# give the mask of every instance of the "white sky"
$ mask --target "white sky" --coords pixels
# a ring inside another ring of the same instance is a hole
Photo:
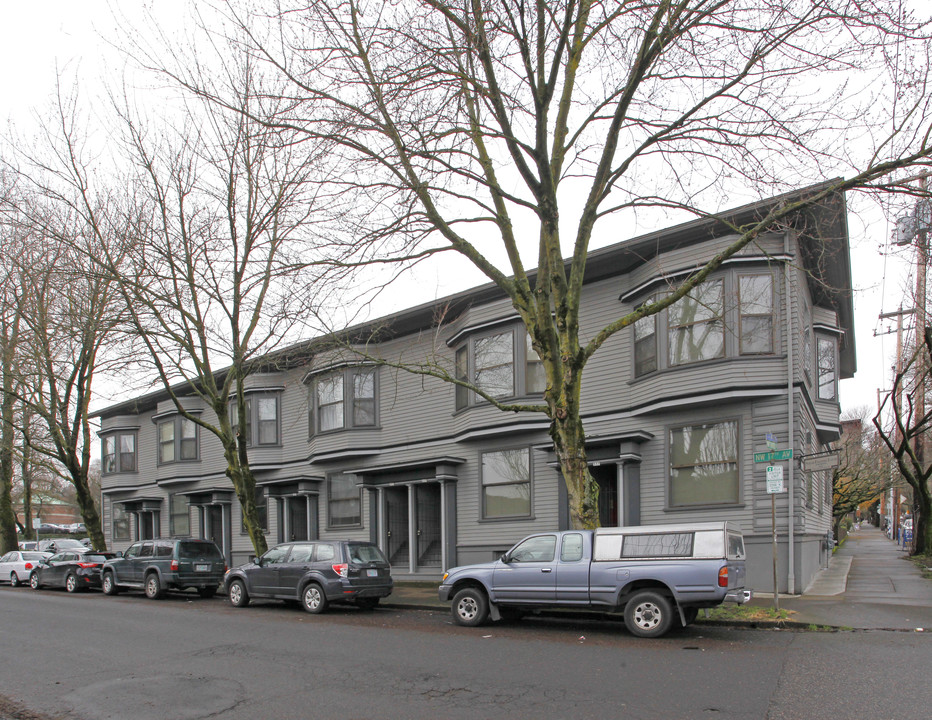
[[[35,115],[46,107],[54,91],[57,69],[82,80],[81,98],[85,101],[94,97],[86,88],[99,87],[99,78],[118,72],[123,60],[98,36],[114,37],[116,26],[106,0],[44,0],[29,2],[4,1],[2,7],[2,37],[0,56],[0,124],[10,120],[21,135],[30,129]],[[858,371],[854,379],[841,382],[842,410],[868,406],[873,412],[877,406],[877,390],[889,388],[896,345],[896,335],[883,332],[895,327],[895,320],[878,321],[879,313],[895,311],[900,305],[910,305],[906,290],[913,281],[909,272],[910,248],[883,257],[879,249],[888,249],[892,220],[871,208],[850,216],[851,256],[854,281]],[[406,302],[393,292],[390,296],[403,307],[428,301],[482,281],[480,276],[469,272],[470,284],[453,286],[447,284],[448,272],[429,271],[416,282],[419,294]],[[169,21],[178,19],[184,0],[150,0],[146,2],[126,0],[118,4],[122,12],[133,17],[141,8],[152,7]],[[856,211],[865,204],[852,197],[849,201]],[[465,273],[457,273],[460,284]],[[406,283],[406,289],[416,284]]]

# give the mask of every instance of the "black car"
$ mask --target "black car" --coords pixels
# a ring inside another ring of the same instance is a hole
[[[29,575],[29,586],[35,590],[45,587],[64,587],[70,594],[84,588],[101,587],[101,569],[104,563],[117,556],[115,553],[90,551],[86,552],[77,552],[69,550],[57,553],[39,562]]]
[[[389,563],[378,547],[370,542],[339,540],[297,542],[278,545],[251,562],[233,569],[226,575],[225,586],[231,603],[237,607],[244,607],[254,598],[267,598],[301,602],[305,610],[311,613],[322,613],[330,603],[350,603],[364,609],[373,609],[382,598],[391,594],[393,586]]]
[[[214,543],[204,539],[174,538],[139,541],[130,546],[122,557],[107,562],[102,571],[102,586],[105,594],[114,595],[125,589],[143,590],[149,599],[161,599],[168,590],[179,590],[195,589],[202,598],[213,597],[222,582],[227,568],[222,553]]]

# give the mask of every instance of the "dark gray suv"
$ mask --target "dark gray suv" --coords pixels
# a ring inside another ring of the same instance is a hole
[[[149,599],[159,599],[169,590],[180,590],[195,589],[202,598],[213,597],[222,582],[226,571],[225,561],[219,548],[211,541],[201,539],[175,538],[139,541],[130,546],[122,557],[106,562],[101,570],[103,592],[108,595],[114,595],[125,589],[143,590]]]
[[[262,556],[229,571],[224,583],[231,603],[237,607],[247,606],[251,598],[268,598],[300,602],[307,612],[322,613],[331,603],[350,603],[364,609],[373,609],[381,598],[391,594],[393,586],[389,563],[377,545],[369,542],[346,540],[286,543],[273,547]]]

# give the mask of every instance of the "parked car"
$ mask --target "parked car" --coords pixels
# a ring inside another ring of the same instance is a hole
[[[0,581],[9,580],[10,584],[14,587],[28,583],[30,574],[40,561],[51,557],[51,553],[18,550],[7,553],[0,558]]]
[[[103,592],[110,596],[128,589],[143,590],[149,599],[161,599],[167,591],[195,589],[202,598],[213,597],[222,582],[227,568],[222,553],[214,543],[205,539],[175,538],[149,540],[137,542],[130,546],[121,557],[108,561],[102,570]]]
[[[66,538],[55,538],[55,539],[40,540],[37,547],[39,551],[54,553],[58,553],[68,550],[78,552],[84,552],[88,550],[87,546],[78,540]]]
[[[225,587],[232,606],[241,607],[248,605],[251,599],[266,598],[300,602],[308,613],[321,613],[332,603],[350,603],[364,609],[373,609],[382,598],[391,594],[393,587],[390,565],[377,545],[369,542],[346,540],[332,541],[312,541],[288,543],[275,546],[260,557],[254,557],[251,562],[230,570],[225,580]]]
[[[19,550],[33,551],[37,551],[37,547],[38,543],[35,541],[18,541],[18,546]]]
[[[35,529],[36,533],[41,535],[60,534],[62,531],[61,526],[55,524],[49,523],[42,523]]]
[[[70,593],[93,587],[100,587],[101,583],[100,574],[102,565],[117,554],[106,552],[77,552],[70,550],[53,555],[40,561],[29,577],[30,587],[35,590],[45,587],[63,587]]]
[[[696,619],[699,609],[714,607],[725,602],[745,603],[752,598],[752,591],[744,587],[746,574],[744,541],[739,526],[724,522],[578,530],[535,534],[522,540],[497,561],[454,568],[445,573],[439,589],[440,601],[452,600],[452,616],[458,624],[469,626],[482,625],[490,615],[494,621],[506,614],[553,608],[570,608],[622,612],[627,629],[638,637],[659,637],[677,624],[684,627]]]

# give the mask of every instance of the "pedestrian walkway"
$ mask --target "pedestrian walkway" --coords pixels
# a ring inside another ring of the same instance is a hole
[[[903,550],[874,526],[866,525],[851,532],[842,546],[834,554],[827,569],[820,571],[801,596],[780,595],[780,609],[789,611],[789,623],[859,629],[882,629],[932,632],[932,580],[925,579]],[[411,583],[399,581],[390,597],[382,601],[385,607],[414,608],[449,612],[449,603],[440,602],[437,594],[438,582]],[[772,596],[758,596],[751,602],[753,606],[768,607],[773,605]]]
[[[921,572],[902,549],[874,526],[862,525],[860,529],[851,531],[844,543],[834,554],[828,568],[819,572],[801,596],[779,596],[780,608],[789,611],[791,622],[860,629],[924,630],[932,633],[932,580],[924,579]],[[753,605],[772,605],[772,597],[757,597]]]

